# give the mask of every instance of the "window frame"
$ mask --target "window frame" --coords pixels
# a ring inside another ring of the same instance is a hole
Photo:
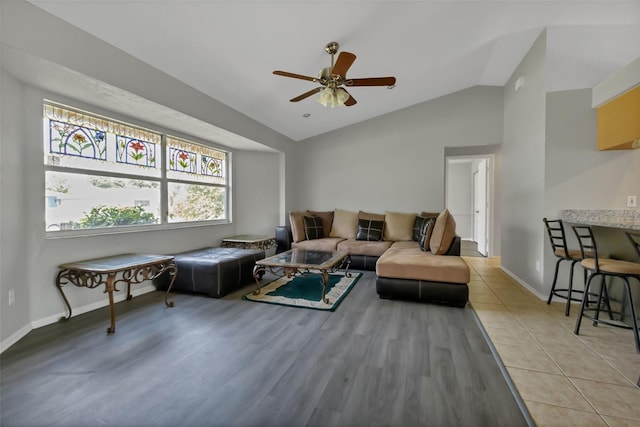
[[[127,233],[166,230],[228,224],[232,223],[232,212],[231,208],[232,192],[231,178],[232,174],[232,152],[227,148],[223,148],[213,142],[190,136],[185,137],[176,135],[179,132],[154,129],[70,106],[46,99],[42,101],[43,180],[43,191],[46,196],[46,179],[44,175],[48,172],[68,173],[86,176],[95,176],[119,179],[140,180],[155,182],[159,183],[160,209],[159,222],[155,224],[148,224],[65,230],[47,230],[46,213],[46,197],[43,201],[45,218],[43,225],[46,238],[61,238],[100,235],[111,235]],[[158,177],[115,171],[98,170],[85,167],[75,167],[55,165],[48,162],[47,157],[52,154],[48,149],[51,139],[49,132],[49,120],[58,120],[49,118],[44,110],[48,106],[63,109],[75,113],[93,117],[98,120],[104,120],[141,131],[160,135],[160,141],[156,152],[161,152],[159,168],[160,173]],[[169,183],[175,183],[191,185],[200,185],[223,189],[225,195],[224,206],[224,218],[209,220],[179,221],[173,223],[169,219]],[[192,181],[187,179],[169,178],[168,139],[176,140],[184,144],[199,146],[206,150],[214,150],[224,154],[223,167],[223,184],[197,181]]]

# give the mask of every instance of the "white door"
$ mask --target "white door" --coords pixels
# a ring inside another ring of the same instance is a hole
[[[478,165],[478,171],[473,173],[474,201],[474,239],[478,245],[478,250],[483,256],[487,256],[488,251],[487,246],[487,159],[481,159]]]

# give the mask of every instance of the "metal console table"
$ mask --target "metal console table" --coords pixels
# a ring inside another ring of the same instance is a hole
[[[171,276],[171,281],[165,294],[165,305],[172,308],[175,304],[167,299],[177,273],[177,267],[172,256],[145,254],[125,254],[114,256],[58,265],[59,271],[56,278],[56,285],[62,296],[69,312],[68,317],[63,317],[59,320],[68,320],[72,315],[71,306],[62,289],[65,284],[72,284],[79,287],[95,288],[105,284],[105,293],[108,293],[110,314],[110,325],[107,329],[107,334],[115,333],[115,317],[113,291],[118,291],[117,284],[127,284],[127,300],[132,300],[131,284],[137,284],[147,280],[152,280],[167,271]]]

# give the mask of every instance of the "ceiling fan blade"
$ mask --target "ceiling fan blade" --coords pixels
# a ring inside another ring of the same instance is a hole
[[[349,52],[341,52],[339,55],[337,60],[331,72],[332,75],[338,75],[345,79],[346,73],[356,59],[356,55]]]
[[[272,74],[282,76],[300,79],[314,82],[318,82],[318,79],[313,77],[282,71],[277,70],[272,72],[274,73]]]
[[[349,79],[343,83],[347,86],[392,86],[396,84],[396,77],[378,77],[376,78],[365,78]]]
[[[353,96],[347,91],[343,88],[348,95],[349,93],[349,98],[345,101],[344,105],[348,107],[349,106],[355,105],[357,102]]]
[[[290,100],[290,102],[298,102],[321,91],[324,88],[320,87],[317,87],[298,96]]]

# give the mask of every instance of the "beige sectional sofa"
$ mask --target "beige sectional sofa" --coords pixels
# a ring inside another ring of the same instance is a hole
[[[377,214],[336,209],[332,211],[299,211],[289,213],[290,227],[279,227],[276,231],[279,251],[294,248],[328,251],[344,251],[350,254],[351,268],[377,271],[376,290],[381,298],[397,298],[432,301],[463,307],[468,300],[469,267],[460,256],[460,238],[455,233],[455,221],[447,209],[439,213],[422,212],[421,214],[396,212]]]

